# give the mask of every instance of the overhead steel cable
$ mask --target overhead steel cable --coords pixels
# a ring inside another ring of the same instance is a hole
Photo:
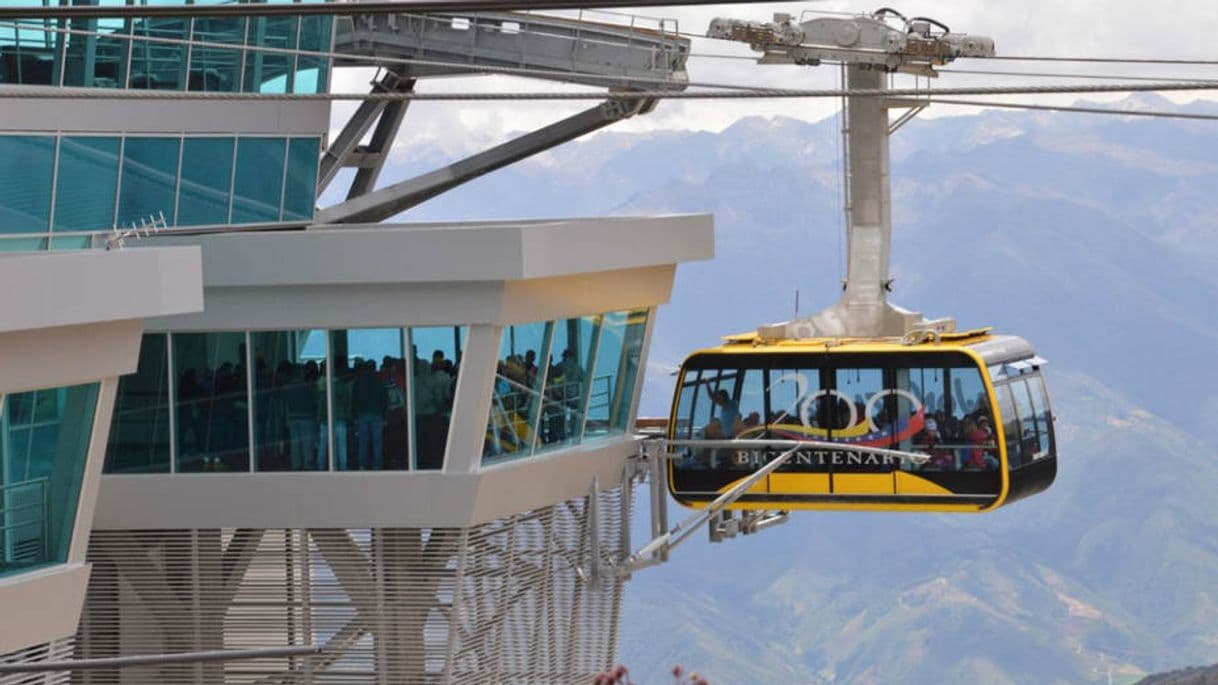
[[[141,90],[126,90],[0,85],[0,97],[19,99],[110,99],[137,100],[294,101],[527,101],[672,99],[695,100],[836,98],[841,97],[924,97],[929,94],[925,88],[877,89],[763,89],[680,92],[661,90],[616,90],[608,92],[501,92],[497,93],[451,92],[425,93],[402,92],[318,93],[253,93]],[[1195,81],[1190,82],[1163,82],[995,87],[940,88],[929,92],[938,96],[969,95],[989,96],[1006,95],[1070,94],[1162,91],[1218,91],[1218,81]]]
[[[976,59],[990,61],[998,60],[1005,61],[1033,61],[1056,62],[1099,63],[1114,64],[1153,64],[1211,66],[1218,65],[1218,60],[1182,59],[1132,58],[1090,57],[1037,56],[1022,55],[1001,55],[986,57],[961,57],[957,59]]]
[[[932,97],[919,101],[928,104],[989,107],[1028,110],[1079,113],[1102,114],[1124,116],[1214,121],[1218,121],[1218,113],[1213,114],[1117,109],[1112,109],[1097,107],[1061,106],[1024,103],[1012,103],[938,98]]]
[[[937,69],[940,74],[953,74],[1050,78],[1072,78],[1102,80],[1149,81],[1170,82],[1193,82],[1209,79],[1170,77],[1102,74],[1005,71],[958,69]],[[1212,79],[1218,83],[1218,74]]]

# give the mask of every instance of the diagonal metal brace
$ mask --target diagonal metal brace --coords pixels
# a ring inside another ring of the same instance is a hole
[[[341,131],[324,152],[320,161],[317,195],[321,194],[356,150],[359,143],[379,117],[384,120],[383,114],[393,104],[401,105],[390,114],[399,122],[410,101],[403,101],[399,103],[389,103],[382,101],[365,100],[360,105]],[[373,83],[371,93],[404,92],[412,92],[416,79],[402,76],[390,70]],[[395,124],[392,131],[396,132],[397,127]]]
[[[640,443],[640,454],[633,460],[638,464],[628,474],[624,487],[646,469],[650,480],[652,523],[652,540],[637,551],[614,564],[612,569],[618,578],[628,578],[632,573],[667,561],[670,552],[704,524],[708,525],[712,543],[739,535],[755,533],[785,522],[788,517],[787,512],[778,511],[746,512],[739,520],[728,516],[728,508],[764,478],[785,464],[801,450],[826,448],[889,456],[911,464],[923,464],[930,458],[928,454],[844,443],[814,440],[756,440],[752,439],[676,440],[660,438],[645,438]],[[783,450],[780,454],[669,530],[667,520],[667,461],[674,458],[672,447],[694,447],[740,449],[768,449]]]
[[[636,100],[607,100],[590,109],[461,160],[443,168],[391,185],[320,210],[316,222],[324,224],[347,223],[374,223],[382,221],[440,194],[483,175],[619,121],[650,110],[655,104],[653,99],[640,98]]]

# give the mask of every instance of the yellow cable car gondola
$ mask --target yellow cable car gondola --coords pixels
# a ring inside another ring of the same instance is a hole
[[[1052,413],[1040,368],[1043,362],[1025,340],[980,329],[956,332],[954,319],[929,319],[890,304],[891,203],[889,137],[925,105],[918,101],[884,98],[891,71],[933,77],[936,68],[958,57],[993,57],[995,45],[989,37],[951,33],[942,23],[882,8],[869,16],[816,18],[798,22],[782,13],[769,23],[717,18],[708,29],[711,37],[745,42],[763,55],[759,63],[816,65],[827,59],[844,63],[847,90],[843,132],[846,232],[846,276],[839,302],[808,318],[796,320],[762,326],[755,334],[732,337],[722,346],[693,354],[683,364],[668,424],[670,493],[681,503],[696,507],[760,510],[835,509],[943,511],[988,511],[1044,490],[1056,477],[1056,452]],[[893,122],[890,108],[911,108]]]
[[[737,499],[731,509],[822,509],[956,511],[988,511],[1047,489],[1057,475],[1053,417],[1041,369],[1044,362],[1024,339],[980,330],[910,338],[794,339],[765,342],[755,336],[738,336],[722,346],[694,353],[683,364],[672,407],[667,437],[683,445],[669,465],[669,489],[678,502],[690,506],[704,505],[738,483],[782,451],[776,447],[724,448],[723,441],[812,442],[817,446],[798,450],[794,457]],[[700,439],[717,444],[712,449],[695,446]]]

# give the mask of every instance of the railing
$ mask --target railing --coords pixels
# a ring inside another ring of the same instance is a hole
[[[606,422],[611,403],[613,376],[608,374],[594,377],[590,380],[587,407],[581,407],[585,386],[583,381],[551,383],[547,381],[544,390],[538,391],[498,372],[495,381],[510,388],[505,392],[496,390],[492,399],[491,417],[487,430],[493,432],[496,448],[491,457],[501,457],[549,443],[542,435],[546,430],[544,424],[549,411],[556,409],[562,413],[562,438],[549,441],[582,440],[587,431],[580,432],[581,424],[597,410],[605,410]],[[518,427],[524,427],[523,435]],[[508,446],[501,445],[506,440]]]
[[[478,55],[523,68],[544,64],[547,70],[558,68],[560,60],[572,72],[591,71],[608,74],[619,69],[608,69],[604,56],[595,54],[600,49],[622,50],[626,56],[644,52],[644,60],[621,60],[621,76],[633,71],[659,72],[666,79],[682,69],[689,45],[680,38],[675,19],[654,19],[614,13],[579,11],[569,16],[523,12],[494,12],[459,14],[405,14],[383,18],[369,16],[339,17],[337,27],[339,52],[362,52],[376,42],[370,35],[382,30],[398,36],[411,36],[413,53],[438,63],[447,62],[454,66],[476,63]],[[459,51],[466,53],[460,61],[442,55]],[[558,41],[561,48],[544,44],[549,40]]]
[[[49,486],[48,479],[43,478],[0,486],[0,575],[46,562],[49,558],[50,517],[48,492]]]

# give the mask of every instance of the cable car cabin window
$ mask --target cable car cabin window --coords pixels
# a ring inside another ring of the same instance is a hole
[[[822,388],[820,370],[815,368],[768,369],[768,403],[765,438],[777,440],[827,440],[827,421],[823,418],[827,411],[827,403]]]
[[[886,448],[892,448],[895,408],[885,378],[884,368],[843,368],[835,370],[834,387],[828,394],[829,440],[853,445]],[[861,459],[862,455],[855,453],[843,460],[855,470],[866,471],[880,470],[887,471],[894,465],[887,459]],[[835,454],[830,456],[834,466],[838,466],[842,458]],[[858,465],[850,462],[863,462]]]
[[[744,505],[827,505],[834,501],[861,503],[952,503],[987,504],[1001,492],[1001,447],[994,442],[992,403],[982,369],[961,351],[897,351],[882,353],[710,353],[695,355],[686,361],[670,427],[674,439],[763,439],[841,443],[842,450],[813,446],[800,452],[739,500]],[[670,486],[680,501],[706,501],[783,451],[778,447],[762,449],[698,448],[682,448],[672,463]],[[925,464],[859,449],[869,447],[931,455]]]
[[[1026,381],[1022,378],[1017,378],[1011,382],[1009,386],[1014,396],[1015,407],[1018,415],[1020,441],[1016,460],[1021,465],[1027,464],[1033,461],[1038,450],[1039,438],[1034,410]]]
[[[895,387],[892,393],[892,402],[895,406],[894,442],[897,449],[908,452],[917,452],[931,455],[931,460],[921,467],[927,470],[958,470],[960,466],[950,443],[945,439],[949,423],[947,419],[947,369],[937,367],[895,368]],[[912,468],[907,463],[902,468]]]
[[[950,435],[946,436],[951,443],[961,470],[994,470],[998,468],[997,446],[994,440],[993,419],[987,393],[980,375],[975,368],[957,369],[952,375],[951,384],[949,423]]]
[[[1038,373],[1027,377],[1028,387],[1031,397],[1038,439],[1037,448],[1033,459],[1039,459],[1052,455],[1055,449],[1051,427],[1051,415],[1048,403],[1047,391],[1042,376]]]
[[[1020,424],[1019,415],[1016,413],[1012,383],[1007,382],[994,385],[999,411],[1002,418],[1004,436],[1009,468],[1014,470],[1023,464],[1021,449]]]
[[[766,416],[766,399],[765,370],[759,369],[744,370],[740,388],[735,421],[731,429],[731,437],[742,439],[757,439],[763,437],[764,425],[761,417]],[[727,426],[724,422],[725,438],[727,435]]]
[[[764,369],[732,369],[710,369],[687,372],[684,376],[678,403],[674,437],[681,439],[704,439],[711,440],[760,438],[764,427],[760,418],[765,415]],[[685,449],[684,454],[690,468],[728,468],[727,450],[701,450]]]

